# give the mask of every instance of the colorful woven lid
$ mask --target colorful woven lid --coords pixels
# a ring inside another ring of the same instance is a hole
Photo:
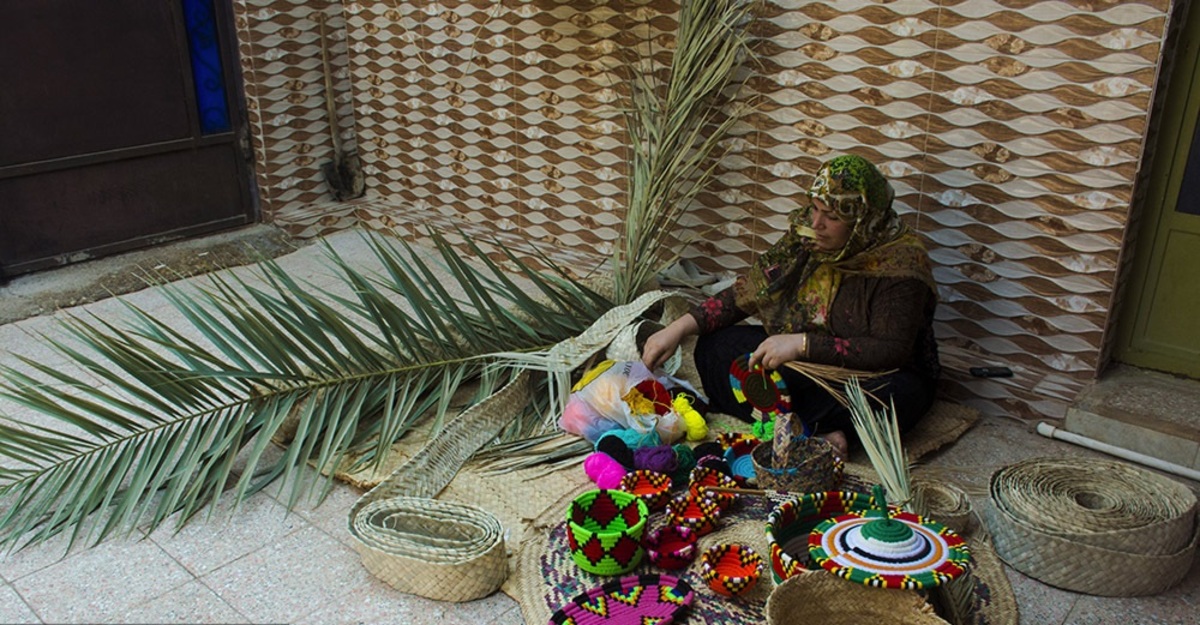
[[[554,612],[549,622],[552,625],[668,625],[694,600],[694,591],[689,584],[672,576],[652,574],[621,577],[591,589],[575,597]]]
[[[971,558],[963,538],[941,524],[904,511],[871,509],[866,511],[841,515],[823,521],[814,528],[809,537],[809,555],[814,563],[839,576],[868,586],[907,589],[930,588],[962,575]]]
[[[782,377],[777,371],[764,369],[760,364],[755,364],[752,368],[748,365],[750,354],[746,354],[733,360],[730,371],[730,381],[734,397],[741,403],[747,403],[751,406],[752,412],[758,421],[770,421],[780,414],[791,412],[791,401]]]

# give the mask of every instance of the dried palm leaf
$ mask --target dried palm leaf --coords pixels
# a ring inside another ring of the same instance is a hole
[[[850,369],[832,365],[800,361],[788,361],[784,366],[807,377],[833,397],[837,402],[846,407],[850,408],[850,403],[845,392],[842,390],[851,379],[869,379],[893,373],[895,369],[877,372]],[[868,398],[879,400],[869,391],[863,391]]]

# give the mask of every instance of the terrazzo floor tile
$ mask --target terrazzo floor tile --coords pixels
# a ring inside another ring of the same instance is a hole
[[[110,619],[125,613],[132,607],[159,596],[193,579],[185,569],[151,541],[132,542],[115,540],[103,543],[15,581],[14,587],[47,623],[97,622]]]
[[[1150,624],[1157,625],[1194,625],[1200,618],[1200,558],[1193,561],[1190,572],[1179,585],[1153,596],[1124,598],[1081,596],[1066,619],[1064,625]]]
[[[15,582],[27,576],[55,565],[69,561],[102,546],[114,552],[133,547],[145,541],[143,535],[135,530],[133,534],[127,536],[120,534],[110,537],[103,543],[94,547],[82,537],[68,550],[70,539],[67,533],[60,534],[35,545],[7,552],[0,552],[0,577],[10,582]],[[81,532],[83,536],[101,520],[97,519],[86,522]]]
[[[492,615],[498,615],[516,607],[516,602],[499,593],[473,602],[453,603],[434,601],[426,598],[397,591],[373,576],[369,582],[358,587],[334,603],[295,621],[295,625],[325,625],[331,623],[403,623],[407,625],[448,624],[458,622],[455,615],[466,615],[472,617],[481,617],[485,620],[470,621],[477,625],[491,622]]]
[[[196,576],[201,576],[310,525],[300,516],[287,513],[286,509],[270,496],[261,492],[246,500],[235,512],[232,497],[226,495],[211,518],[205,518],[206,510],[200,513],[176,532],[177,513],[148,537]]]
[[[37,624],[42,622],[30,607],[10,584],[5,583],[0,586],[0,622],[7,625],[28,624]]]
[[[1005,572],[1010,582],[1017,605],[1021,625],[1057,625],[1063,623],[1069,612],[1079,599],[1079,595],[1054,588],[1041,583],[1005,565]]]
[[[137,625],[196,624],[200,623],[213,624],[243,624],[248,622],[247,618],[235,610],[200,581],[192,581],[145,603],[133,607],[107,622],[125,625]]]
[[[251,621],[259,623],[291,623],[327,606],[342,603],[345,596],[354,589],[365,586],[372,578],[362,566],[356,553],[316,527],[307,527],[282,538],[201,578],[205,584]]]
[[[298,515],[309,523],[323,530],[344,544],[352,548],[357,541],[351,535],[348,529],[348,516],[352,507],[364,493],[360,489],[338,482],[324,500],[319,503],[305,501],[298,504],[292,509],[292,514]]]

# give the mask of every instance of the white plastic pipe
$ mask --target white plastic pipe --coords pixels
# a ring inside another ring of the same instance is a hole
[[[1200,482],[1200,471],[1096,440],[1066,431],[1044,422],[1039,422],[1036,429],[1039,434],[1051,438],[1075,444],[1183,477]]]

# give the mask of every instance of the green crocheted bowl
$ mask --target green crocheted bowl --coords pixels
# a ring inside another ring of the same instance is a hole
[[[585,492],[574,499],[567,510],[568,530],[568,541],[572,558],[582,570],[599,575],[617,575],[628,573],[640,563],[645,553],[641,543],[642,535],[650,512],[644,501],[636,495],[618,490],[599,489]]]

